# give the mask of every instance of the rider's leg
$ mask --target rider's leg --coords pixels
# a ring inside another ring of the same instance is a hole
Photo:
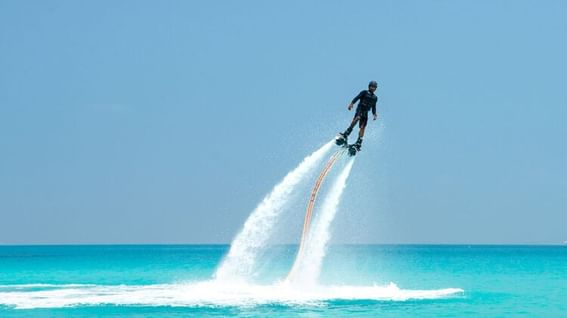
[[[358,139],[355,144],[356,147],[358,151],[360,151],[365,131],[365,130],[367,123],[367,117],[362,117],[359,123],[359,132]]]
[[[360,127],[358,138],[358,139],[362,140],[364,136],[366,126],[361,126],[363,127]]]
[[[343,134],[346,137],[348,137],[352,131],[354,126],[359,122],[361,116],[355,115],[350,125],[345,131]]]

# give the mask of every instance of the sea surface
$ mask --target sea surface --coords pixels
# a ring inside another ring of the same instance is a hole
[[[215,271],[228,251],[229,245],[79,245],[75,246],[0,246],[0,317],[317,317],[567,317],[567,246],[413,245],[331,245],[322,265],[317,285],[287,285],[285,279],[297,251],[296,245],[272,246],[262,257],[262,264],[248,281],[221,282],[215,279]]]

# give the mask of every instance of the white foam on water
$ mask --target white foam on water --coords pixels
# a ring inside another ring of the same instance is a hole
[[[292,274],[289,278],[290,282],[294,284],[303,286],[316,284],[319,277],[323,260],[326,254],[328,244],[331,234],[331,224],[334,219],[337,212],[342,194],[344,190],[354,162],[354,157],[349,160],[335,179],[329,191],[325,197],[312,225],[307,238],[304,253],[300,254],[296,260],[293,266]]]
[[[252,275],[259,252],[265,245],[273,232],[273,227],[277,223],[278,218],[288,202],[289,196],[299,183],[315,169],[329,150],[333,147],[334,141],[331,141],[326,144],[304,159],[295,169],[288,173],[280,183],[276,185],[273,189],[262,201],[249,216],[242,229],[231,244],[230,250],[218,269],[215,274],[215,278],[224,282],[231,281],[244,281],[249,279]]]
[[[268,304],[297,305],[311,305],[316,306],[323,305],[327,301],[339,300],[348,301],[364,300],[383,301],[398,301],[445,298],[458,296],[463,290],[455,288],[432,290],[402,290],[392,283],[384,286],[327,286],[317,285],[310,288],[299,288],[287,283],[278,283],[270,285],[233,284],[220,283],[216,280],[193,283],[183,284],[169,284],[134,286],[130,285],[62,285],[48,290],[32,291],[22,291],[17,285],[13,285],[13,291],[6,291],[0,292],[0,306],[8,306],[17,309],[53,308],[81,306],[120,305],[121,306],[174,306],[178,307],[229,306],[252,306]]]

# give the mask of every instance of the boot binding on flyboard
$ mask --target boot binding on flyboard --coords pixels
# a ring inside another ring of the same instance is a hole
[[[348,152],[350,156],[352,156],[356,155],[357,152],[361,151],[361,148],[362,140],[359,138],[356,143],[349,145],[348,146]]]
[[[352,145],[348,145],[348,152],[349,156],[355,156],[358,151],[355,145],[356,144],[350,144]]]
[[[336,145],[340,146],[344,146],[344,147],[348,146],[348,137],[347,135],[343,133],[339,133],[336,138],[335,141]]]

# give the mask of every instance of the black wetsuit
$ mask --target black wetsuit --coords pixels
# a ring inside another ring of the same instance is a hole
[[[355,117],[359,116],[359,127],[365,127],[368,121],[368,111],[372,110],[373,115],[376,115],[376,110],[377,96],[373,93],[368,90],[363,90],[352,100],[352,104],[353,104],[360,100],[357,106],[356,110]]]

